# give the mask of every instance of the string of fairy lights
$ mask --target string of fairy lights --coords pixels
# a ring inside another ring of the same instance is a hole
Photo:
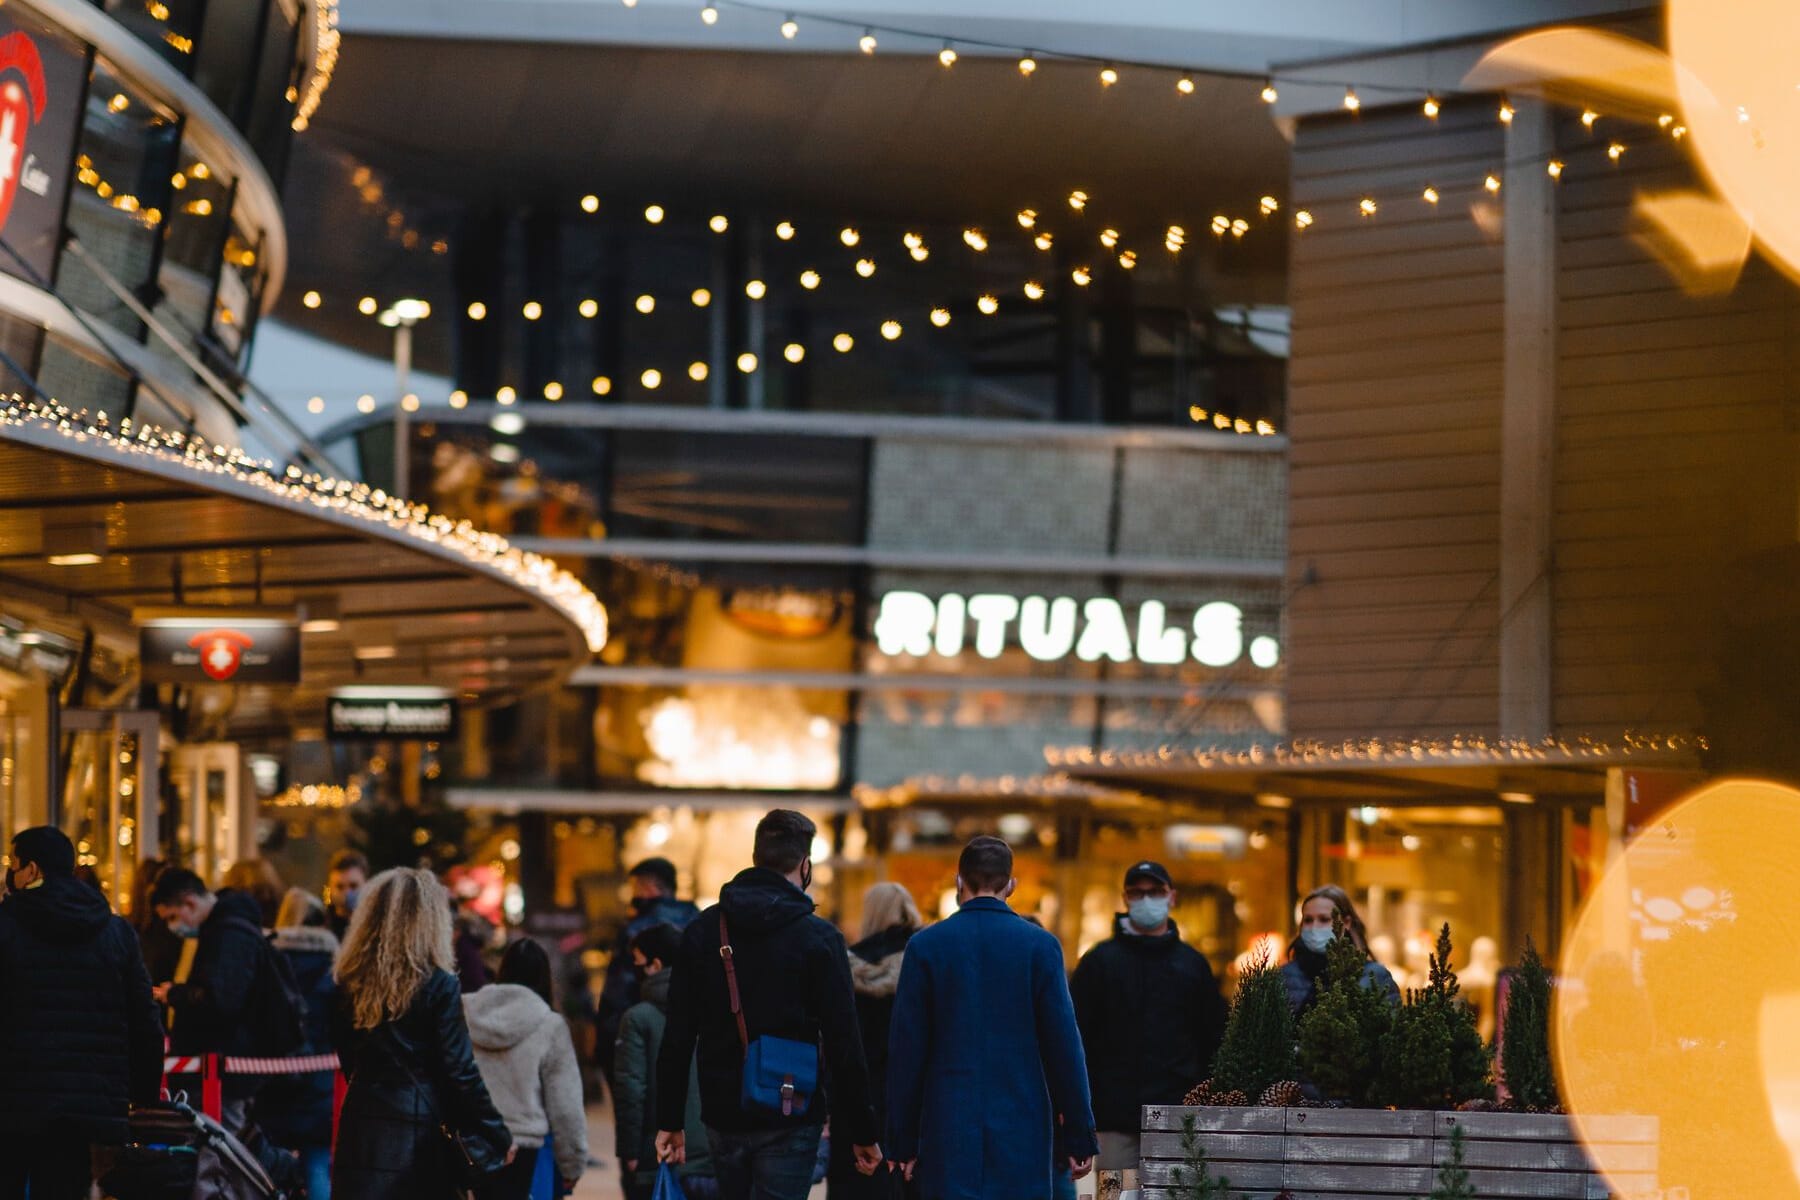
[[[456,521],[360,481],[334,478],[293,465],[282,466],[197,435],[123,418],[113,422],[106,413],[72,409],[54,400],[40,400],[15,392],[0,397],[0,426],[34,429],[113,452],[127,468],[136,460],[167,465],[256,488],[276,502],[322,511],[384,529],[500,575],[561,611],[582,634],[590,652],[598,652],[606,643],[608,628],[605,606],[580,580],[548,557],[520,550],[498,534],[483,531],[467,520]]]

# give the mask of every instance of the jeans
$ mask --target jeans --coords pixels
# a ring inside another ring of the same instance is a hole
[[[823,1130],[820,1124],[793,1129],[750,1133],[729,1133],[707,1128],[721,1200],[806,1200],[811,1189]]]
[[[91,1149],[86,1139],[69,1131],[52,1129],[28,1142],[0,1144],[0,1200],[24,1200],[28,1194],[32,1200],[87,1200],[93,1179]]]
[[[299,1152],[302,1171],[306,1182],[308,1200],[330,1200],[330,1174],[331,1152],[329,1148],[304,1149]]]

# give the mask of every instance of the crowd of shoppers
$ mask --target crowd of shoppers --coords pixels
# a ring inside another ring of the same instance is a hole
[[[816,826],[802,814],[777,809],[758,823],[750,861],[704,913],[679,898],[675,866],[657,857],[631,869],[633,910],[609,967],[598,1008],[625,1200],[647,1200],[668,1168],[691,1200],[803,1200],[822,1175],[834,1200],[976,1200],[1063,1196],[1090,1170],[1135,1167],[1142,1107],[1175,1100],[1207,1071],[1224,1029],[1225,1006],[1207,958],[1181,938],[1174,916],[1180,898],[1168,869],[1146,860],[1126,870],[1115,929],[1065,977],[1061,944],[1032,919],[1013,912],[1013,852],[1000,838],[976,837],[958,860],[956,914],[929,927],[906,888],[883,882],[864,895],[859,939],[851,946],[810,899]],[[83,882],[68,837],[42,827],[15,836],[0,915],[0,1046],[9,1080],[0,1093],[0,1199],[68,1200],[88,1196],[96,1150],[126,1139],[129,1107],[157,1101],[163,1054],[268,1057],[335,1052],[347,1083],[335,1136],[331,1075],[225,1075],[222,1125],[291,1153],[310,1199],[524,1200],[544,1173],[567,1195],[590,1161],[580,1062],[556,997],[551,956],[530,938],[508,944],[491,983],[481,951],[490,933],[461,922],[446,888],[427,870],[381,871],[351,850],[331,860],[324,897],[286,888],[265,860],[240,862],[217,891],[188,869],[153,861],[139,864],[133,926],[113,914],[97,881]],[[1306,895],[1282,974],[1297,1014],[1314,1003],[1333,938],[1349,937],[1367,958],[1367,936],[1348,894],[1329,885]],[[1397,1000],[1393,977],[1369,959],[1363,984]]]

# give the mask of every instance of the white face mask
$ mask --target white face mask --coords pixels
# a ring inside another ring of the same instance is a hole
[[[1300,935],[1302,943],[1307,949],[1315,953],[1324,953],[1334,938],[1333,930],[1328,926],[1311,926],[1302,929]]]
[[[1128,904],[1128,918],[1133,926],[1140,930],[1153,930],[1162,926],[1168,919],[1171,906],[1171,898],[1166,895],[1158,897],[1140,897],[1130,900]]]

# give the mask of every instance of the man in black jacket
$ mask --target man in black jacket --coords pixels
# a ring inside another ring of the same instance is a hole
[[[657,1149],[660,1160],[679,1163],[685,1158],[684,1116],[689,1086],[689,1067],[697,1046],[702,1109],[723,1200],[763,1200],[805,1200],[810,1190],[824,1122],[830,1117],[835,1135],[852,1143],[859,1171],[871,1175],[882,1160],[844,940],[834,927],[814,914],[814,903],[805,893],[812,877],[811,848],[817,827],[802,814],[776,809],[757,825],[752,865],[722,890],[721,902],[687,926],[673,970],[666,1031],[657,1066]],[[745,1055],[722,958],[722,919],[726,924],[747,1037],[752,1041],[767,1035],[823,1046],[819,1088],[807,1107],[790,1115],[742,1107],[740,1093]]]
[[[1150,1104],[1178,1104],[1192,1086],[1207,1077],[1223,1033],[1226,1009],[1206,957],[1182,941],[1169,915],[1178,898],[1170,873],[1161,864],[1147,861],[1134,864],[1126,873],[1123,896],[1127,911],[1118,917],[1115,937],[1091,949],[1076,967],[1070,986],[1086,1055],[1100,1147],[1100,1170],[1137,1169],[1142,1106]]]
[[[111,911],[103,895],[73,878],[77,855],[68,838],[55,828],[40,827],[21,831],[12,842],[12,868],[5,873],[9,896],[0,906],[0,1100],[0,1198],[44,1200],[85,1200],[91,1187],[91,1148],[126,1141],[128,1103],[154,1103],[160,1084],[162,1040],[150,983],[133,929]]]
[[[186,981],[158,986],[155,994],[171,1008],[170,1043],[176,1055],[224,1054],[245,1056],[271,1053],[273,1048],[258,1044],[251,1006],[255,998],[270,999],[265,977],[271,952],[261,927],[261,910],[252,896],[227,888],[214,895],[196,873],[182,868],[168,868],[159,875],[150,899],[158,917],[179,937],[198,939],[199,943]],[[222,1124],[233,1133],[243,1126],[250,1101],[263,1080],[256,1077],[227,1075],[223,1082]]]

